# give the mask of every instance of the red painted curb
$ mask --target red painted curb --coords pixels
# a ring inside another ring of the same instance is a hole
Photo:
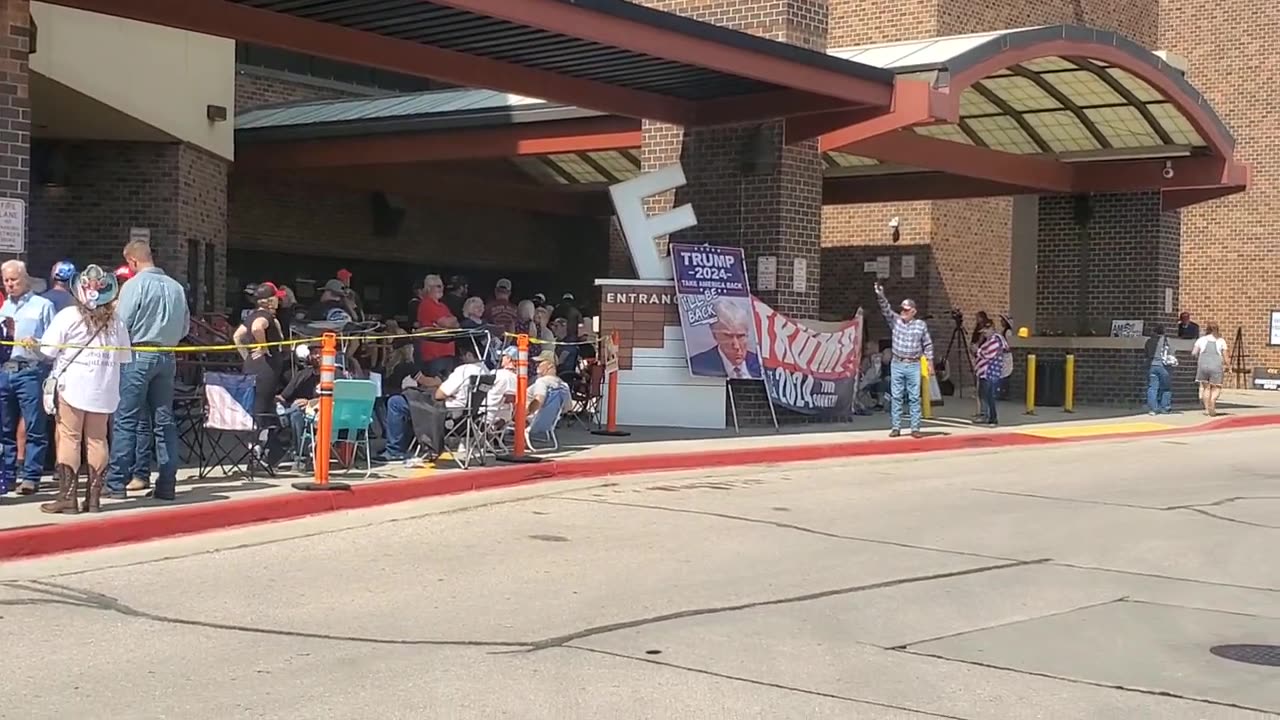
[[[342,492],[298,492],[235,500],[218,501],[151,512],[109,511],[94,519],[0,530],[0,561],[69,552],[300,517],[341,510],[357,509],[489,488],[504,487],[557,478],[577,478],[703,468],[803,462],[835,458],[916,454],[962,449],[1010,447],[1171,435],[1280,425],[1280,415],[1219,418],[1199,426],[1144,433],[1126,433],[1076,438],[1052,439],[1012,432],[984,435],[943,435],[920,439],[886,439],[650,455],[571,459],[439,473],[417,478],[371,482]]]

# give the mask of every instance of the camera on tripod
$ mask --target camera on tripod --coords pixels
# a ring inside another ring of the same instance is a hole
[[[963,324],[964,318],[964,314],[962,310],[958,308],[953,308],[950,313],[951,318],[956,325],[959,326]]]

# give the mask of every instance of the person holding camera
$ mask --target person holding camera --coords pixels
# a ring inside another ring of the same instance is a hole
[[[891,428],[890,437],[899,437],[901,432],[903,394],[907,396],[910,410],[911,436],[918,439],[923,436],[920,430],[922,418],[921,401],[921,357],[927,359],[931,373],[933,366],[933,345],[927,324],[919,318],[916,304],[911,299],[904,299],[900,304],[898,313],[894,311],[885,295],[883,286],[877,281],[874,288],[881,311],[890,327],[892,338],[892,359],[890,373],[891,415]]]

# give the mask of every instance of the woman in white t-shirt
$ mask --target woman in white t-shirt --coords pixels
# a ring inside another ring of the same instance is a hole
[[[56,383],[56,464],[54,474],[58,484],[57,499],[40,507],[45,513],[97,512],[108,462],[108,421],[119,405],[121,365],[132,360],[131,341],[126,327],[114,310],[119,287],[116,277],[95,265],[89,265],[74,279],[71,289],[75,302],[58,313],[40,340],[39,353],[54,362],[50,377]],[[83,507],[78,504],[79,472],[82,441],[87,451],[89,483]]]
[[[1220,337],[1217,323],[1209,322],[1204,325],[1204,335],[1197,339],[1191,354],[1197,359],[1196,379],[1199,385],[1199,397],[1207,415],[1216,416],[1216,404],[1221,392],[1225,365],[1227,364],[1227,342]]]

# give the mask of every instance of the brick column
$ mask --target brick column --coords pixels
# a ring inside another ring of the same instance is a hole
[[[173,271],[187,281],[197,312],[222,312],[226,296],[227,239],[228,233],[228,161],[193,146],[183,145],[180,150],[178,166],[180,188],[177,200],[179,261],[173,264]],[[193,275],[188,268],[196,269]]]
[[[31,109],[29,93],[29,78],[28,55],[31,31],[28,0],[0,0],[0,15],[4,25],[0,29],[0,72],[4,73],[0,81],[0,197],[21,199],[29,205],[27,215],[29,219]]]
[[[675,236],[678,241],[743,247],[753,292],[776,309],[800,319],[817,318],[819,303],[822,164],[816,140],[793,145],[784,144],[784,121],[689,129],[645,120],[641,152],[642,170],[650,171],[681,161],[688,183],[684,188],[649,200],[650,213],[688,202],[693,205],[700,224]],[[828,0],[745,0],[731,4],[718,0],[643,0],[643,4],[703,21],[820,51],[826,48]],[[740,420],[751,425],[771,422],[762,384],[734,383]],[[763,254],[777,257],[777,288],[768,292],[759,288],[755,260]],[[803,287],[794,284],[796,261],[805,263]],[[779,411],[779,421],[803,420],[803,416],[790,417]]]
[[[1040,199],[1037,248],[1037,301],[1036,324],[1038,332],[1070,335],[1109,334],[1112,319],[1134,319],[1171,326],[1177,319],[1181,239],[1179,213],[1162,212],[1159,192],[1090,195],[1085,196],[1045,196]],[[1172,291],[1172,308],[1166,305],[1166,294]]]

